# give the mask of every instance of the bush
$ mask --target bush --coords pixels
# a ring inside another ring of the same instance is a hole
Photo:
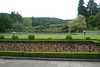
[[[17,35],[12,35],[12,39],[14,40],[18,40],[19,38],[19,36]]]
[[[28,37],[29,40],[34,40],[35,39],[35,35],[33,34],[29,34]]]
[[[91,40],[91,37],[87,37],[84,39],[88,40]]]
[[[52,40],[52,37],[48,37],[47,40]]]
[[[70,35],[68,35],[64,38],[67,40],[72,40],[72,36]]]
[[[98,39],[98,42],[100,42],[100,39]]]
[[[0,39],[4,39],[6,37],[4,35],[0,35]]]

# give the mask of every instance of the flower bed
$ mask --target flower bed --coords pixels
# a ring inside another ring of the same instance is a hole
[[[29,42],[31,43],[12,43],[7,42],[3,43],[0,43],[0,51],[17,51],[32,52],[100,52],[100,47],[99,47],[94,44],[90,44],[88,43],[84,44],[80,43],[79,44],[67,43],[61,43],[55,42],[57,43],[52,42],[48,43],[36,43],[38,42],[33,43]]]

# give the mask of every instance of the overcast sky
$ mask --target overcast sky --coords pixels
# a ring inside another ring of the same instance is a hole
[[[7,13],[11,13],[11,11],[13,11],[17,12],[23,16],[24,17],[33,17],[31,16],[36,17],[54,17],[62,19],[74,19],[77,15],[77,9],[79,0],[0,0],[0,13],[4,12]],[[100,3],[100,0],[95,0],[96,3]],[[89,0],[84,0],[86,4]]]

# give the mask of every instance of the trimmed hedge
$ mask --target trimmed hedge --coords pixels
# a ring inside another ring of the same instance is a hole
[[[47,40],[52,40],[52,37],[48,37]]]
[[[54,42],[54,43],[58,42],[59,43],[74,43],[72,44],[77,43],[93,43],[93,41],[91,40],[84,40],[86,41],[82,40],[13,40],[15,41],[11,40],[0,40],[0,42],[31,42],[44,43]]]
[[[0,39],[4,39],[6,37],[4,35],[0,35]]]
[[[72,58],[85,59],[100,59],[100,52],[20,52],[6,51],[0,51],[0,56],[14,56],[27,57],[33,57],[46,58]]]
[[[100,39],[98,39],[98,42],[100,42]]]
[[[68,35],[64,38],[67,40],[72,40],[73,39],[71,35]]]
[[[88,40],[91,40],[91,37],[87,37],[84,39]]]
[[[28,37],[29,40],[34,40],[35,39],[35,35],[33,34],[29,34]]]
[[[12,40],[18,40],[19,38],[19,36],[17,35],[12,35]]]

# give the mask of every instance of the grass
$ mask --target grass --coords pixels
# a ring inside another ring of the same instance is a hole
[[[100,33],[100,31],[85,31],[88,33]]]
[[[65,39],[66,35],[35,35],[35,39],[47,39],[47,37],[52,37],[54,39]],[[72,35],[73,39],[84,39],[84,35]],[[86,35],[86,38],[88,36],[92,38],[90,39],[99,39],[100,37],[100,35]],[[27,39],[28,37],[28,35],[19,35],[18,34],[19,38],[23,39]],[[5,38],[11,38],[13,36],[11,35],[5,35]]]

